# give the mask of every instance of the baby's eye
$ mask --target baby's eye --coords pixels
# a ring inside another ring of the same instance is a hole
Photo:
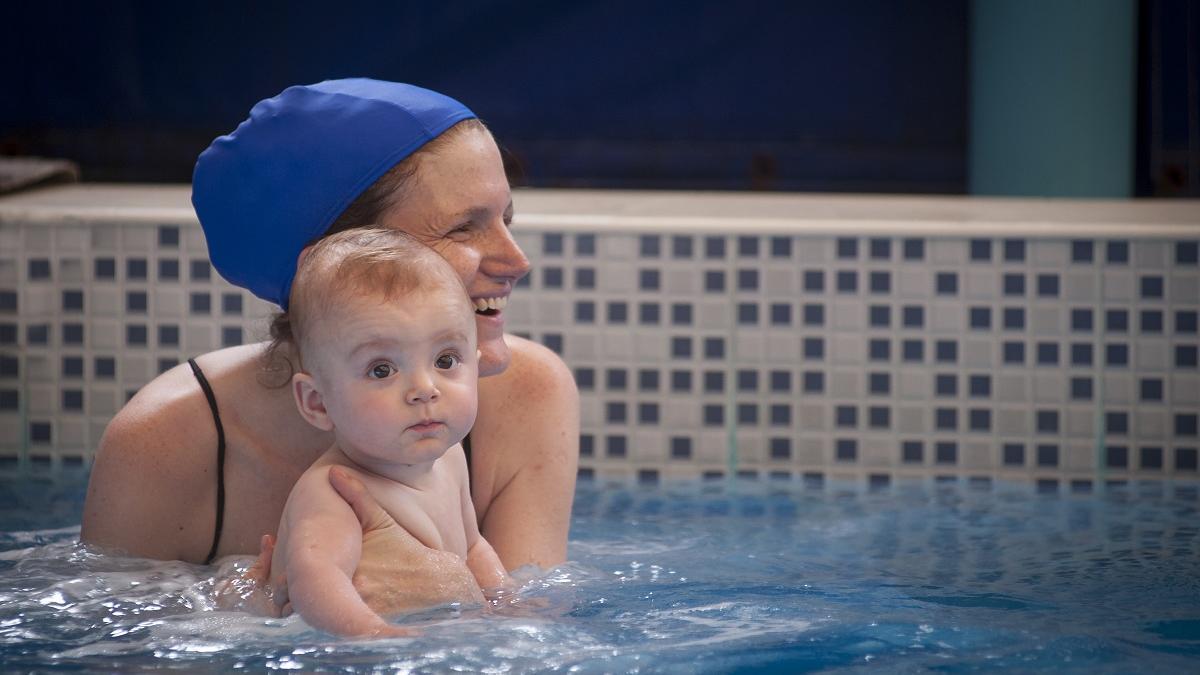
[[[370,377],[376,379],[384,379],[396,372],[395,368],[391,365],[386,363],[380,363],[372,366],[369,371]]]
[[[461,361],[457,354],[450,353],[439,355],[435,361],[435,366],[440,369],[447,370],[451,369],[457,365]]]

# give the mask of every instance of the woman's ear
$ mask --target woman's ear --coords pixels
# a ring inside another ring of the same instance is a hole
[[[293,375],[292,380],[292,389],[297,407],[301,415],[313,426],[320,430],[329,431],[335,427],[327,412],[321,395],[312,376],[307,373],[300,372]]]

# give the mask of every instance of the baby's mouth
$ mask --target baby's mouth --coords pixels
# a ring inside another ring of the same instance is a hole
[[[473,299],[476,313],[483,316],[496,316],[506,307],[508,300],[508,296],[500,296],[491,298],[477,298]]]

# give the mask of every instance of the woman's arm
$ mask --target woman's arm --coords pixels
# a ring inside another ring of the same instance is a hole
[[[170,371],[145,386],[110,422],[94,457],[82,519],[81,540],[85,543],[122,550],[134,556],[202,562],[210,546],[215,519],[215,458],[216,436],[208,406],[196,384],[176,377],[182,372]]]
[[[482,534],[495,549],[507,570],[530,564],[545,568],[564,562],[578,461],[579,396],[570,370],[552,351],[522,338],[506,336],[513,358],[505,373],[480,380],[480,411],[471,436],[473,448],[472,492]]]

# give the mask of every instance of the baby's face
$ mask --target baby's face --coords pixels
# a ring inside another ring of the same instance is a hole
[[[473,314],[454,290],[418,290],[386,301],[378,297],[348,297],[319,321],[306,357],[341,448],[350,458],[370,469],[382,470],[434,461],[465,436],[476,420],[478,365]]]

